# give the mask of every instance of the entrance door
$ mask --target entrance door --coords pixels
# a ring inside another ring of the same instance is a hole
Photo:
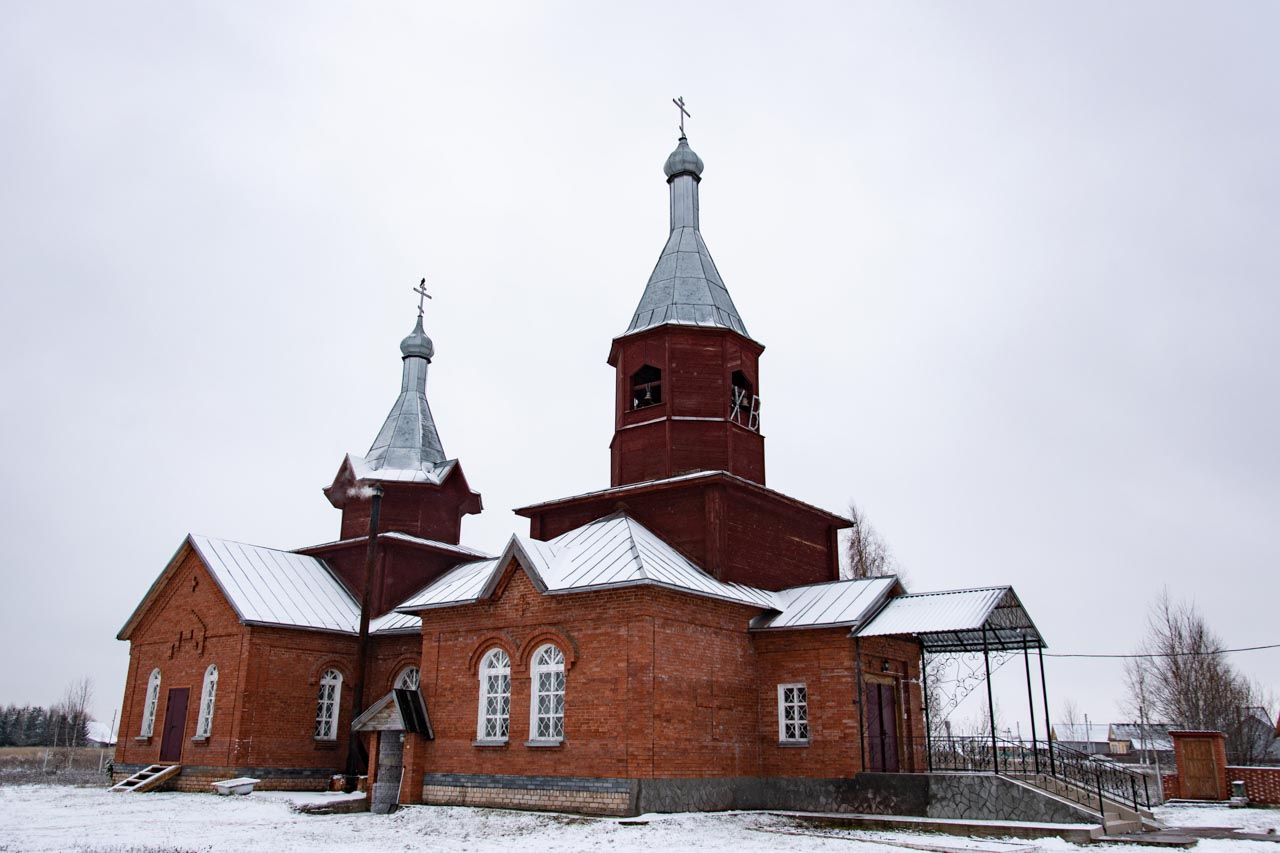
[[[873,772],[898,772],[900,768],[898,744],[896,694],[894,684],[872,683],[865,684],[866,746],[868,753],[867,768]]]
[[[1182,794],[1189,799],[1217,800],[1220,796],[1218,781],[1219,775],[1214,753],[1214,742],[1209,739],[1198,739],[1188,738],[1183,741],[1183,765],[1186,777]]]
[[[183,741],[189,692],[189,688],[173,688],[168,691],[159,759],[160,762],[176,763],[180,761]]]

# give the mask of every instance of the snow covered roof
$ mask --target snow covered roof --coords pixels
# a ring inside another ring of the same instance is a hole
[[[894,598],[867,624],[856,632],[857,636],[918,635],[927,651],[981,651],[986,643],[989,648],[1021,649],[1026,644],[1032,648],[1042,647],[1044,642],[1011,587],[1004,586],[940,592],[909,594]]]
[[[347,458],[351,465],[355,479],[365,481],[426,483],[442,485],[457,464],[456,458],[437,463],[425,463],[420,467],[393,467],[375,466],[364,457],[348,454]]]
[[[1111,740],[1120,741],[1130,741],[1135,750],[1150,750],[1173,751],[1173,742],[1168,733],[1170,726],[1164,724],[1112,723],[1109,734]]]
[[[871,614],[900,586],[895,576],[839,581],[792,588],[772,593],[779,610],[763,614],[752,621],[752,630],[772,630],[805,627],[857,625]]]
[[[464,556],[480,558],[488,558],[493,555],[461,545],[417,537],[398,531],[392,531],[377,534],[380,541],[389,539],[449,552]],[[332,541],[297,549],[300,552],[311,551],[355,543],[362,543],[367,542],[368,536],[360,536],[352,538]]]
[[[739,584],[725,583],[715,579],[625,513],[620,512],[589,523],[546,542],[513,535],[501,558],[459,565],[396,608],[404,613],[477,601],[491,594],[511,557],[521,560],[538,589],[552,594],[642,584],[654,585],[768,609],[779,609],[774,593]]]
[[[530,511],[552,506],[556,506],[590,498],[621,496],[633,492],[665,487],[672,484],[703,479],[719,478],[751,490],[765,492],[773,496],[781,498],[789,503],[829,517],[833,521],[843,522],[843,527],[851,526],[853,522],[848,518],[800,500],[724,470],[712,470],[708,471],[697,471],[666,478],[633,483],[527,505],[516,509],[516,514],[529,515]]]
[[[1107,743],[1110,739],[1110,725],[1101,723],[1077,724],[1055,722],[1052,726],[1052,734],[1054,739],[1065,743]]]

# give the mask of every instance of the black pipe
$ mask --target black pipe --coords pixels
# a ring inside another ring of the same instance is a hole
[[[381,500],[383,493],[380,486],[372,486],[371,509],[364,575],[360,607],[360,615],[351,717],[353,721],[364,712],[365,671],[369,645],[370,603],[377,552],[377,540]],[[354,790],[356,778],[367,768],[367,755],[359,736],[356,732],[352,731],[348,750],[346,772],[348,786]]]

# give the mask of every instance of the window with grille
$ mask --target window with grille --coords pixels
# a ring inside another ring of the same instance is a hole
[[[403,670],[396,679],[394,686],[397,689],[413,690],[419,688],[420,684],[420,672],[419,668],[410,666]]]
[[[549,644],[541,647],[534,653],[532,673],[531,714],[530,732],[532,740],[563,740],[564,733],[565,661],[563,653],[555,646]]]
[[[141,737],[152,737],[161,684],[161,672],[157,667],[151,673],[149,678],[143,717],[140,733]]]
[[[807,687],[803,684],[784,684],[778,686],[779,741],[784,742],[807,742],[809,738],[809,727],[807,709]]]
[[[321,676],[318,699],[315,732],[315,738],[319,740],[336,740],[341,690],[343,678],[338,670],[330,669]]]
[[[197,726],[196,737],[203,738],[209,737],[211,730],[215,704],[218,673],[216,665],[210,665],[206,671],[202,691]]]
[[[479,670],[480,684],[479,715],[477,736],[479,740],[507,740],[509,732],[511,681],[511,668],[509,656],[502,649],[493,649],[484,656]]]

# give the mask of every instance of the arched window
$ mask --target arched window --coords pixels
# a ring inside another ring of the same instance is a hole
[[[509,656],[502,649],[493,649],[484,656],[479,671],[480,684],[479,713],[477,736],[479,740],[507,740],[509,732],[511,677],[511,668]]]
[[[335,740],[337,736],[337,727],[340,704],[340,697],[343,678],[340,672],[334,669],[329,669],[321,676],[317,708],[315,734],[317,740]]]
[[[742,370],[736,370],[731,375],[731,396],[729,414],[729,420],[737,423],[754,431],[758,431],[760,427],[760,399],[755,393],[753,384]]]
[[[413,690],[419,688],[420,684],[420,670],[416,667],[410,666],[401,671],[396,680],[394,686],[397,689]]]
[[[218,674],[217,665],[210,665],[206,671],[203,684],[198,719],[196,736],[202,738],[209,737],[211,730],[215,703]]]
[[[564,735],[565,660],[563,654],[555,645],[547,644],[539,648],[533,655],[530,734],[532,740],[562,740]]]
[[[639,409],[660,404],[662,400],[661,370],[651,365],[644,365],[631,376],[631,388],[632,410]]]
[[[140,733],[141,737],[152,737],[161,684],[161,671],[157,668],[152,670],[149,678]]]

